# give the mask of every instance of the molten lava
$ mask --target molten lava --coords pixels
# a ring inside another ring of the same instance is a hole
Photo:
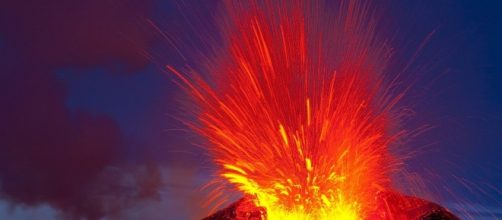
[[[391,190],[391,175],[398,165],[399,159],[390,153],[389,146],[404,133],[394,127],[396,116],[394,106],[403,94],[391,95],[383,81],[387,63],[391,56],[391,50],[385,41],[381,41],[375,33],[376,23],[369,5],[356,1],[343,1],[336,5],[322,5],[318,2],[285,1],[227,1],[225,5],[230,19],[224,22],[221,32],[228,43],[221,53],[207,62],[207,74],[183,74],[172,67],[167,67],[178,76],[183,86],[192,96],[201,110],[197,113],[200,123],[190,125],[211,142],[207,148],[219,168],[219,175],[249,197],[255,206],[265,208],[268,220],[315,220],[332,219],[345,220],[368,219],[378,206],[378,192]]]

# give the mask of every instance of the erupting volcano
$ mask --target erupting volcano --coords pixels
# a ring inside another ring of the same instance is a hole
[[[392,175],[399,171],[402,160],[388,149],[407,134],[396,126],[401,114],[396,105],[405,92],[394,94],[393,82],[387,82],[385,73],[393,51],[389,43],[377,34],[377,18],[369,4],[354,0],[340,2],[333,5],[307,1],[225,1],[225,7],[229,17],[222,22],[221,32],[227,43],[225,48],[204,63],[207,67],[207,73],[186,72],[167,66],[169,70],[176,74],[181,84],[201,108],[197,110],[198,122],[188,124],[211,143],[207,148],[219,170],[219,176],[247,196],[241,200],[206,219],[324,220],[331,219],[349,220],[366,219],[457,219],[440,206],[416,198],[403,196],[394,192]]]

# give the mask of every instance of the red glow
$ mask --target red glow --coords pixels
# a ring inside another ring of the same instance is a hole
[[[191,126],[212,143],[208,149],[219,168],[219,175],[232,184],[240,191],[253,197],[255,205],[265,207],[269,219],[366,219],[376,210],[378,192],[389,190],[391,183],[390,175],[397,166],[397,159],[389,153],[389,145],[402,134],[390,126],[395,118],[391,111],[401,95],[390,97],[381,79],[391,52],[386,43],[378,40],[375,34],[375,21],[367,5],[357,1],[344,1],[336,6],[307,5],[301,1],[282,1],[276,4],[271,1],[247,2],[226,1],[226,6],[230,18],[221,30],[229,43],[222,54],[208,63],[209,82],[194,74],[192,79],[168,66],[179,78],[200,107],[198,117],[201,124]],[[334,11],[323,13],[330,7],[336,7]]]

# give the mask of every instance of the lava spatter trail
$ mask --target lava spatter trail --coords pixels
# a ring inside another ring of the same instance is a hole
[[[208,75],[201,76],[193,71],[186,72],[167,66],[169,70],[178,76],[180,83],[192,96],[200,108],[197,114],[199,122],[190,126],[211,142],[207,148],[219,169],[219,176],[234,185],[236,189],[248,195],[256,206],[263,207],[269,220],[289,219],[293,220],[352,219],[368,219],[380,205],[377,199],[380,192],[391,191],[391,174],[398,168],[399,158],[391,154],[388,147],[405,133],[393,127],[397,119],[395,105],[403,94],[390,95],[383,79],[387,64],[391,56],[391,50],[386,42],[381,40],[375,32],[377,23],[369,4],[358,1],[342,1],[333,5],[325,5],[317,1],[225,1],[225,7],[229,17],[222,24],[222,32],[227,44],[221,54],[206,62]]]

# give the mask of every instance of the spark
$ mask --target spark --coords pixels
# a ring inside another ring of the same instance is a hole
[[[226,6],[231,21],[221,29],[230,44],[224,49],[225,55],[217,56],[208,70],[210,81],[194,76],[192,80],[172,67],[167,68],[177,75],[201,109],[197,113],[200,123],[193,128],[210,141],[211,145],[207,147],[219,169],[219,175],[235,186],[240,191],[253,197],[255,205],[266,208],[268,220],[289,219],[293,220],[334,219],[350,220],[363,219],[376,207],[375,195],[383,189],[390,187],[390,176],[397,159],[389,153],[389,145],[400,135],[390,127],[395,116],[391,113],[392,105],[398,100],[382,96],[383,86],[381,76],[385,69],[390,53],[385,43],[376,40],[374,19],[368,9],[368,5],[357,1],[342,1],[335,12],[327,14],[320,5],[308,7],[301,1],[251,1],[246,3],[237,1],[227,1]]]

